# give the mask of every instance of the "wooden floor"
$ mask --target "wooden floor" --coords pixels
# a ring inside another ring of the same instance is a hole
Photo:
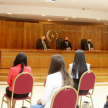
[[[96,75],[96,82],[108,82],[108,68],[91,68],[91,69]],[[32,69],[35,82],[44,82],[46,78],[48,72],[48,68],[34,68]],[[8,72],[9,74],[9,69],[0,69],[0,81],[6,81],[7,80]]]

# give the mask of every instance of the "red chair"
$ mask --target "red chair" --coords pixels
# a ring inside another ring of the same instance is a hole
[[[92,106],[92,108],[94,108],[92,97],[93,91],[94,93],[94,88],[96,76],[92,71],[88,71],[86,72],[81,76],[78,89],[78,93],[79,95],[78,98],[79,100],[79,96],[81,96],[80,103],[80,108],[81,108],[82,96],[87,96],[85,97],[91,98]],[[79,92],[79,90],[91,90],[91,92],[86,93],[88,94],[82,94],[84,95],[79,94]]]
[[[77,98],[78,94],[77,96],[77,92],[73,87],[69,86],[64,86],[66,87],[63,87],[55,93],[52,99],[50,108],[76,108]]]
[[[22,107],[24,107],[24,100],[25,100],[30,103],[30,107],[31,105],[31,100],[32,96],[33,86],[34,82],[33,77],[30,73],[26,72],[24,72],[20,74],[15,78],[13,85],[12,94],[12,96],[10,97],[5,94],[4,95],[2,99],[2,101],[1,108],[3,107],[3,102],[7,103],[8,104],[8,108],[11,108],[11,103],[10,105],[11,101],[18,100],[23,100]],[[16,94],[26,94],[27,93],[31,93],[30,96],[25,97],[27,98],[19,98],[21,99],[17,98],[13,98],[13,95]],[[5,99],[6,97],[6,101]]]

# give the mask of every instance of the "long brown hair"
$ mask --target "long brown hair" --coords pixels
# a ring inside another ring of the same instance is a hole
[[[69,85],[73,86],[73,81],[67,71],[65,65],[63,57],[60,55],[56,55],[58,54],[52,56],[49,70],[48,75],[55,73],[59,71],[61,72],[63,80],[64,80],[64,86]]]

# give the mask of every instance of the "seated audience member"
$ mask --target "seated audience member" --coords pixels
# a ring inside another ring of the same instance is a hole
[[[44,35],[43,37],[42,35],[41,40],[38,41],[36,47],[36,49],[50,49],[50,48],[47,42],[46,43],[46,39]]]
[[[14,63],[13,67],[11,67],[8,75],[7,82],[9,86],[6,88],[6,94],[10,97],[11,97],[13,85],[14,80],[18,74],[22,73],[23,72],[29,72],[31,75],[32,73],[31,67],[27,66],[27,56],[23,53],[19,53],[16,57],[14,61]],[[14,93],[13,98],[23,98],[27,97],[29,93],[25,94],[15,94]],[[15,108],[15,105],[16,101],[13,101],[12,104],[12,108]]]
[[[83,45],[84,50],[94,50],[93,45],[91,42],[91,39],[88,39],[86,44],[85,42],[84,45],[84,47]]]
[[[63,57],[60,55],[53,55],[51,59],[50,67],[49,70],[45,85],[45,88],[41,99],[38,100],[37,105],[32,105],[31,108],[50,108],[52,98],[56,91],[57,91],[62,87],[68,85],[69,85],[73,86],[73,82],[71,78],[66,69]]]
[[[90,70],[90,64],[86,63],[85,58],[85,56],[83,50],[77,50],[75,53],[74,62],[70,64],[69,65],[69,73],[72,77],[74,82],[74,87],[77,91],[78,89],[79,81],[82,74],[85,72]],[[79,93],[80,94],[85,94],[89,91],[88,90],[84,91],[80,90]]]
[[[108,108],[108,95],[106,98],[106,102],[104,106],[104,108]]]
[[[71,44],[68,40],[68,39],[67,35],[64,39],[65,40],[61,43],[62,49],[68,50],[72,50],[72,48]]]

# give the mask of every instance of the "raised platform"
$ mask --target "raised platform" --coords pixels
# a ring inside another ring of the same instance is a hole
[[[108,82],[108,68],[91,68],[91,69],[96,75],[96,82]],[[47,74],[45,73],[48,73],[48,68],[34,68],[32,69],[35,82],[43,82],[41,83],[45,82],[45,81]],[[0,69],[0,81],[6,81],[7,80],[8,72],[9,74],[9,69]]]

